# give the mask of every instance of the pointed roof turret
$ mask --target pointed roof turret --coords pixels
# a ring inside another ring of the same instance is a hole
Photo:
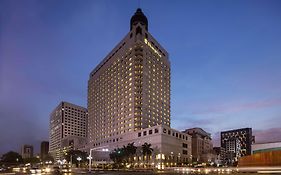
[[[145,29],[148,30],[148,21],[146,16],[145,16],[140,8],[138,8],[135,13],[131,18],[130,23],[130,30],[132,30],[133,25],[137,25],[135,24],[140,23],[143,25],[145,25]]]

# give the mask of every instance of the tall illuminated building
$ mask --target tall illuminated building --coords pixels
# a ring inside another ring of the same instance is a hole
[[[122,140],[123,135],[158,125],[170,126],[170,64],[167,52],[153,37],[148,31],[148,20],[140,8],[135,13],[131,18],[130,25],[130,31],[90,74],[88,85],[88,110],[89,114],[88,125],[88,143],[90,147],[95,147]]]
[[[70,103],[63,101],[54,109],[50,115],[49,144],[49,153],[53,156],[55,160],[62,160],[65,153],[70,149],[75,149],[82,148],[86,144],[87,134],[87,118],[88,116],[86,108]]]

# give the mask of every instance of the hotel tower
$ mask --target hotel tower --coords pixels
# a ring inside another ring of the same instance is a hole
[[[148,21],[141,9],[137,9],[130,22],[130,31],[125,37],[102,61],[90,74],[88,85],[88,140],[87,149],[96,161],[110,161],[109,152],[116,148],[120,148],[132,142],[136,147],[141,148],[144,143],[149,143],[153,149],[153,155],[148,162],[152,165],[162,169],[165,161],[165,166],[174,166],[176,162],[189,162],[191,159],[191,136],[185,133],[170,128],[170,64],[167,51],[156,41],[148,31]],[[138,161],[138,157],[134,157],[134,161]],[[141,161],[147,161],[149,160],[142,160],[138,154]]]
[[[124,38],[101,62],[90,74],[88,85],[88,110],[89,114],[88,131],[88,142],[91,147],[99,146],[122,139],[122,135],[129,132],[137,131],[154,126],[159,125],[170,126],[170,64],[167,51],[158,43],[148,31],[148,20],[140,8],[135,13],[131,18],[130,23],[130,31]]]

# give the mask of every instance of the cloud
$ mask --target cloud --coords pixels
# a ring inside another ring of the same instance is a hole
[[[192,114],[205,114],[224,113],[231,113],[244,111],[249,110],[258,109],[267,108],[275,106],[281,105],[281,98],[277,98],[275,99],[271,99],[249,103],[239,104],[220,104],[213,106],[210,107],[206,109],[201,109],[193,111]]]
[[[268,128],[270,129],[260,130],[255,130],[253,131],[253,135],[255,135],[255,137],[256,143],[273,142],[281,141],[281,128]]]
[[[208,130],[210,129],[207,129],[210,125],[214,125],[216,122],[215,117],[213,118],[206,118],[202,119],[194,117],[186,117],[188,116],[182,117],[178,116],[177,118],[172,118],[172,125],[178,126],[177,127],[176,129],[180,130],[184,130],[188,128],[199,127],[205,128]],[[212,131],[210,130],[211,131],[206,131],[208,132]]]

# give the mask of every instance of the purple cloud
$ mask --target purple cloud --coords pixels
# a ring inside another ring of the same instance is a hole
[[[224,113],[228,113],[239,112],[247,110],[258,109],[267,108],[275,106],[281,105],[281,98],[277,98],[275,99],[271,99],[260,101],[253,102],[249,103],[239,104],[220,104],[213,106],[208,107],[210,108],[199,110],[195,110],[197,111],[192,112],[192,114],[203,114]]]
[[[253,131],[253,135],[255,135],[255,137],[256,143],[273,142],[281,141],[281,128],[268,128],[270,129],[260,130],[255,130]]]

